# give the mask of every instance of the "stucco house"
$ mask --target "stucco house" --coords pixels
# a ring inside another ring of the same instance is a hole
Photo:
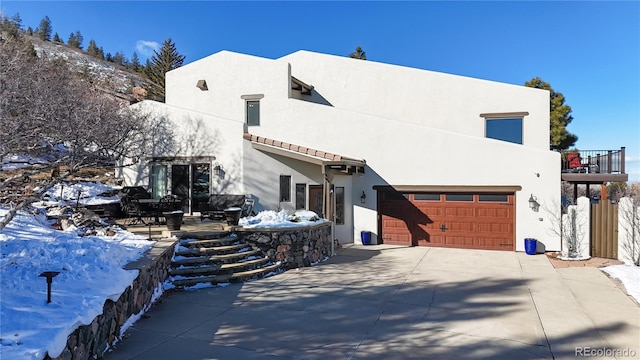
[[[122,169],[126,184],[147,186],[157,197],[171,192],[187,199],[185,210],[197,215],[209,193],[245,194],[255,200],[255,209],[310,209],[334,222],[335,236],[341,243],[360,242],[362,230],[371,232],[373,243],[523,251],[525,238],[536,238],[546,250],[560,250],[560,240],[553,232],[553,219],[560,200],[560,154],[549,150],[549,92],[538,89],[301,50],[274,60],[225,51],[220,52],[166,73],[166,103],[144,101],[132,106],[150,113],[181,137],[178,146],[168,150],[160,144],[136,165]]]

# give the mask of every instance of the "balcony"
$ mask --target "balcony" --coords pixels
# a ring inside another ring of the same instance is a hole
[[[570,150],[561,152],[562,170],[561,177],[563,181],[585,184],[603,184],[609,182],[626,182],[629,175],[625,173],[625,147],[622,147],[618,150]]]

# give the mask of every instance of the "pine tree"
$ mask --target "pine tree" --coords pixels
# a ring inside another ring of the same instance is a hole
[[[547,90],[550,92],[550,148],[553,150],[565,150],[574,145],[579,140],[577,136],[567,131],[566,127],[574,119],[571,115],[572,108],[565,103],[565,98],[563,94],[554,90],[549,84],[537,76],[524,84],[525,86],[535,88]]]
[[[103,47],[100,47],[98,50],[98,52],[97,57],[103,60],[105,60],[105,57]]]
[[[83,49],[82,48],[83,37],[78,29],[76,32],[69,35],[69,40],[68,38],[67,45],[70,47],[74,47],[79,49]]]
[[[4,32],[10,37],[14,38],[18,37],[20,30],[22,21],[18,13],[17,13],[9,19],[7,16],[0,12],[0,33]]]
[[[88,46],[86,50],[87,54],[88,54],[95,57],[99,57],[99,49],[94,39],[91,39]]]
[[[185,56],[178,53],[175,45],[170,38],[164,41],[162,48],[158,51],[155,51],[148,66],[145,69],[144,73],[151,83],[148,92],[151,97],[160,101],[164,102],[165,94],[165,73],[183,65],[185,58]]]
[[[47,17],[49,16],[45,16],[40,22],[39,26],[36,30],[37,37],[44,41],[50,41],[51,39],[52,27],[51,20]]]
[[[113,62],[113,59],[111,53],[107,52],[107,54],[105,56],[105,60],[111,62]]]
[[[27,35],[32,36],[34,35],[34,31],[32,27],[29,26],[26,31]]]
[[[139,72],[141,68],[141,64],[140,63],[139,58],[136,52],[133,52],[133,53],[130,64],[131,69],[136,72]]]
[[[123,53],[119,51],[117,52],[116,52],[112,59],[112,61],[116,64],[120,65],[124,65],[125,61],[125,58]]]
[[[59,43],[63,43],[63,41],[60,37],[58,33],[56,32],[53,37],[53,42]]]
[[[352,58],[363,60],[366,60],[366,54],[360,46],[357,46],[355,51],[351,53],[350,53],[349,57]]]

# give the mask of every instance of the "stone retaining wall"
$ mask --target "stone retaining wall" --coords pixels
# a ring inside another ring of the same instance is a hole
[[[242,228],[234,230],[238,237],[259,248],[274,262],[280,261],[284,270],[310,266],[332,255],[331,222],[324,223],[307,227],[299,227],[268,229],[250,229]]]
[[[91,324],[81,326],[69,335],[66,347],[60,355],[54,358],[46,356],[44,360],[81,360],[101,358],[107,349],[120,337],[123,324],[132,316],[140,314],[148,309],[154,299],[154,293],[162,291],[162,285],[168,277],[168,270],[174,251],[174,245],[162,248],[158,254],[147,254],[146,258],[138,261],[138,265],[128,266],[127,269],[139,269],[139,274],[131,286],[126,289],[117,301],[107,300],[104,305],[102,314],[97,316]]]

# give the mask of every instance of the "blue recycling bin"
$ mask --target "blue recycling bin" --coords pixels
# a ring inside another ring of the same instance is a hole
[[[371,243],[371,232],[369,231],[361,231],[361,240],[363,245],[370,245]]]
[[[525,250],[526,254],[530,255],[534,255],[536,254],[537,244],[537,240],[532,238],[526,238],[525,241]]]

